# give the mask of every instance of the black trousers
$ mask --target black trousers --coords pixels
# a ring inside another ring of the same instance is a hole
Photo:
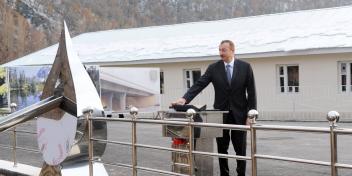
[[[230,142],[230,138],[232,142],[232,144],[237,155],[245,156],[246,154],[246,140],[247,132],[245,131],[232,130],[224,129],[223,132],[223,137],[220,137],[216,138],[217,144],[218,153],[224,154],[228,154],[228,150]],[[229,176],[228,158],[219,158],[219,164],[221,176]],[[237,160],[237,168],[236,170],[238,174],[238,176],[245,176],[246,168],[246,161],[244,160]],[[230,137],[230,133],[231,131],[231,135]]]

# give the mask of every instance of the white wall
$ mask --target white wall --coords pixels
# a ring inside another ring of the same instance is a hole
[[[352,54],[331,54],[327,55],[292,56],[269,58],[265,58],[243,59],[251,64],[254,72],[256,82],[258,105],[258,110],[262,119],[271,119],[275,120],[279,119],[302,120],[320,120],[324,121],[328,111],[333,110],[340,112],[341,120],[352,120],[352,93],[340,93],[338,87],[338,61],[352,61]],[[200,68],[203,75],[209,64],[215,62],[215,61],[205,61],[177,63],[151,64],[137,65],[144,67],[159,67],[164,73],[165,92],[161,97],[162,109],[167,109],[171,102],[182,96],[185,93],[183,75],[183,69],[189,69]],[[280,93],[277,87],[277,65],[282,64],[299,64],[299,93]],[[208,108],[212,108],[214,98],[212,85],[210,85],[190,103],[195,104],[207,104]]]
[[[132,66],[145,67],[159,67],[164,73],[164,94],[161,95],[161,99],[162,109],[167,110],[170,104],[178,98],[183,96],[185,92],[184,77],[184,73],[183,73],[185,69],[201,69],[201,73],[204,74],[209,64],[216,61],[205,61],[203,62],[198,62],[176,63],[154,64],[134,65]],[[200,105],[207,104],[207,108],[213,108],[214,95],[211,83],[207,88],[200,93],[191,103],[196,105]]]
[[[266,58],[250,59],[246,60],[251,63],[255,74],[257,86],[258,100],[258,109],[266,119],[283,119],[318,120],[325,120],[326,114],[328,111],[333,110],[340,112],[341,116],[341,120],[352,119],[351,107],[352,103],[352,93],[339,93],[338,68],[338,61],[346,60],[351,61],[352,59],[352,54],[330,54],[328,55],[294,56],[288,57]],[[278,91],[276,66],[280,64],[299,64],[299,93],[282,93]]]

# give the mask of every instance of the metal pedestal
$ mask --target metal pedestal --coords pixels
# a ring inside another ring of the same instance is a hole
[[[213,153],[216,148],[214,145],[214,138],[223,136],[222,129],[216,128],[208,128],[194,127],[192,132],[193,136],[193,151],[209,152]],[[223,124],[223,113],[227,113],[227,111],[205,111],[199,112],[190,119],[185,115],[187,114],[174,111],[168,111],[164,113],[163,119],[173,121],[190,121],[208,123],[216,123]],[[190,145],[189,140],[189,126],[183,126],[163,125],[163,137],[171,137],[173,140],[172,148],[178,149],[189,150]],[[194,175],[199,176],[213,176],[213,168],[214,158],[212,157],[194,154],[193,155],[192,159],[193,167],[193,171]],[[176,173],[189,174],[190,164],[189,154],[186,153],[172,152],[172,165],[171,170]]]

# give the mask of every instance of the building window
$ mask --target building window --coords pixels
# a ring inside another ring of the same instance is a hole
[[[279,91],[283,93],[299,92],[299,66],[297,65],[279,65],[278,68],[278,79]]]
[[[199,69],[188,69],[190,70],[185,70],[184,72],[185,82],[185,86],[187,90],[200,78],[201,74],[201,70]]]
[[[339,73],[340,91],[343,92],[352,92],[352,62],[340,62],[339,65]]]
[[[164,72],[162,71],[160,71],[160,94],[164,94]]]

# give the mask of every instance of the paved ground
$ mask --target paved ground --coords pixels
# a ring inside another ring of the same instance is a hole
[[[329,134],[298,133],[294,132],[268,131],[258,131],[257,135],[258,139],[258,153],[261,154],[300,158],[302,159],[330,161]],[[280,161],[264,160],[258,159],[258,176],[319,176],[330,175],[330,168],[326,166],[318,166]],[[170,171],[171,152],[157,151],[149,149],[138,149],[138,166],[148,167]],[[138,125],[137,140],[138,143],[153,145],[158,145],[166,147],[170,147],[171,143],[170,139],[162,137],[161,133],[161,129],[159,125],[144,125]],[[102,160],[109,163],[123,163],[130,164],[131,151],[129,147],[118,145],[108,145]],[[108,139],[118,141],[130,142],[130,133],[131,125],[127,123],[108,123]],[[352,145],[352,135],[344,135],[338,137],[338,159],[340,163],[352,164],[352,152],[350,152]],[[18,151],[17,157],[20,163],[28,164],[40,167],[42,163],[41,154]],[[311,126],[324,127],[328,128],[328,122],[287,122],[265,121],[259,121],[258,124],[267,124],[295,126]],[[26,134],[27,135],[19,135],[18,140],[18,145],[23,147],[36,149],[36,142],[34,136]],[[130,169],[117,167],[105,166],[111,176],[127,176],[132,175]],[[0,148],[0,160],[11,160],[11,150]],[[0,143],[8,145],[10,139],[7,134],[2,133],[0,136]],[[344,169],[339,169],[339,176],[348,176],[352,175],[352,170]],[[31,122],[21,126],[20,129],[33,130],[35,123]],[[219,175],[218,170],[218,163],[216,158],[214,158],[214,171],[213,175]],[[235,176],[235,161],[230,159],[231,173]],[[352,128],[352,123],[340,123],[338,127],[348,128]],[[139,175],[148,176],[158,175],[157,173],[139,172]],[[251,165],[249,160],[247,163],[247,175],[251,175]],[[250,144],[248,139],[248,154],[250,154]],[[232,146],[229,151],[233,154]]]

